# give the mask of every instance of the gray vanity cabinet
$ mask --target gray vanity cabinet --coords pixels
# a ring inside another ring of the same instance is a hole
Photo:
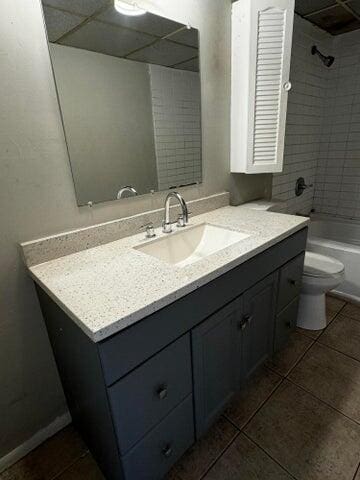
[[[196,431],[197,438],[201,437],[209,428],[241,385],[266,359],[272,355],[274,338],[274,322],[276,311],[276,299],[278,280],[278,274],[274,273],[265,278],[228,305],[223,308],[192,330],[193,368],[195,407]]]
[[[261,281],[244,293],[243,297],[242,334],[242,364],[243,368],[242,373],[242,381],[246,380],[273,352],[274,332],[274,322],[276,311],[276,301],[278,282],[278,273],[276,272]]]
[[[219,415],[238,388],[241,369],[241,327],[242,301],[240,297],[223,308],[192,330],[193,368],[195,404],[195,421],[197,438],[207,431],[209,427]]]
[[[199,437],[205,433],[243,383],[264,360],[287,341],[290,333],[295,327],[307,232],[304,228],[273,246],[132,325],[97,343],[93,342],[52,298],[38,285],[38,293],[49,336],[74,424],[81,433],[107,480],[160,480],[176,461]]]

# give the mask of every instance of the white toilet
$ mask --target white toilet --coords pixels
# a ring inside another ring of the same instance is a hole
[[[327,324],[326,315],[326,293],[335,288],[345,280],[345,269],[343,263],[334,258],[308,251],[305,255],[304,267],[297,325],[302,328],[312,330],[319,330],[325,328]],[[258,210],[271,211],[281,211],[281,206],[282,202],[261,200],[244,204],[244,207]]]
[[[302,328],[312,330],[319,330],[325,328],[327,324],[326,315],[325,297],[326,293],[339,285],[345,279],[345,269],[343,263],[333,258],[316,253],[307,251],[305,254],[304,269],[302,280],[302,284],[297,325]]]

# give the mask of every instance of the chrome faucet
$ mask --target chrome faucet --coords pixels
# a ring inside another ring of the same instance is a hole
[[[124,193],[128,191],[134,194],[134,196],[137,196],[138,194],[134,187],[130,186],[124,186],[118,191],[117,195],[117,199],[121,199]]]
[[[187,206],[185,201],[181,195],[177,192],[170,192],[167,196],[165,202],[165,216],[162,224],[164,233],[172,233],[172,224],[170,221],[170,202],[173,197],[177,199],[180,205],[182,210],[182,214],[178,218],[178,223],[177,221],[178,226],[185,226],[188,222],[188,217],[189,215]]]

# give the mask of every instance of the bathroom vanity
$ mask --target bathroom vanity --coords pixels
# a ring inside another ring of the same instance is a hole
[[[178,267],[140,251],[137,247],[145,242],[143,235],[136,235],[29,267],[34,279],[59,372],[75,426],[80,431],[107,479],[161,479],[186,450],[205,433],[222,412],[227,403],[259,366],[284,344],[295,327],[307,233],[307,220],[300,217],[255,211],[240,207],[225,207],[193,218],[190,225],[182,231],[206,224],[246,233],[243,239],[201,260],[183,267]]]

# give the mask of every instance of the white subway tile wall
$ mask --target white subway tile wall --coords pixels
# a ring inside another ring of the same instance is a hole
[[[329,70],[322,64],[318,58],[311,55],[311,47],[315,44],[327,54],[331,49],[332,36],[313,26],[308,22],[297,16],[295,17],[290,78],[292,85],[292,89],[289,94],[284,157],[284,168],[282,173],[273,175],[272,198],[284,201],[284,210],[290,213],[297,213],[308,214],[312,208],[317,164],[321,148],[322,132],[322,121],[324,109],[327,99],[326,95]],[[312,185],[298,198],[295,194],[296,179],[303,176],[307,185]]]
[[[200,78],[199,73],[174,69],[161,66],[150,65],[151,89],[152,93],[155,147],[157,160],[158,178],[159,190],[202,181],[201,152],[201,107]]]
[[[360,219],[360,32],[356,31],[333,38],[334,47],[335,63],[329,70],[331,73],[328,80],[326,102],[324,109],[323,124],[320,153],[318,160],[314,201],[314,207],[317,212],[342,217]]]

